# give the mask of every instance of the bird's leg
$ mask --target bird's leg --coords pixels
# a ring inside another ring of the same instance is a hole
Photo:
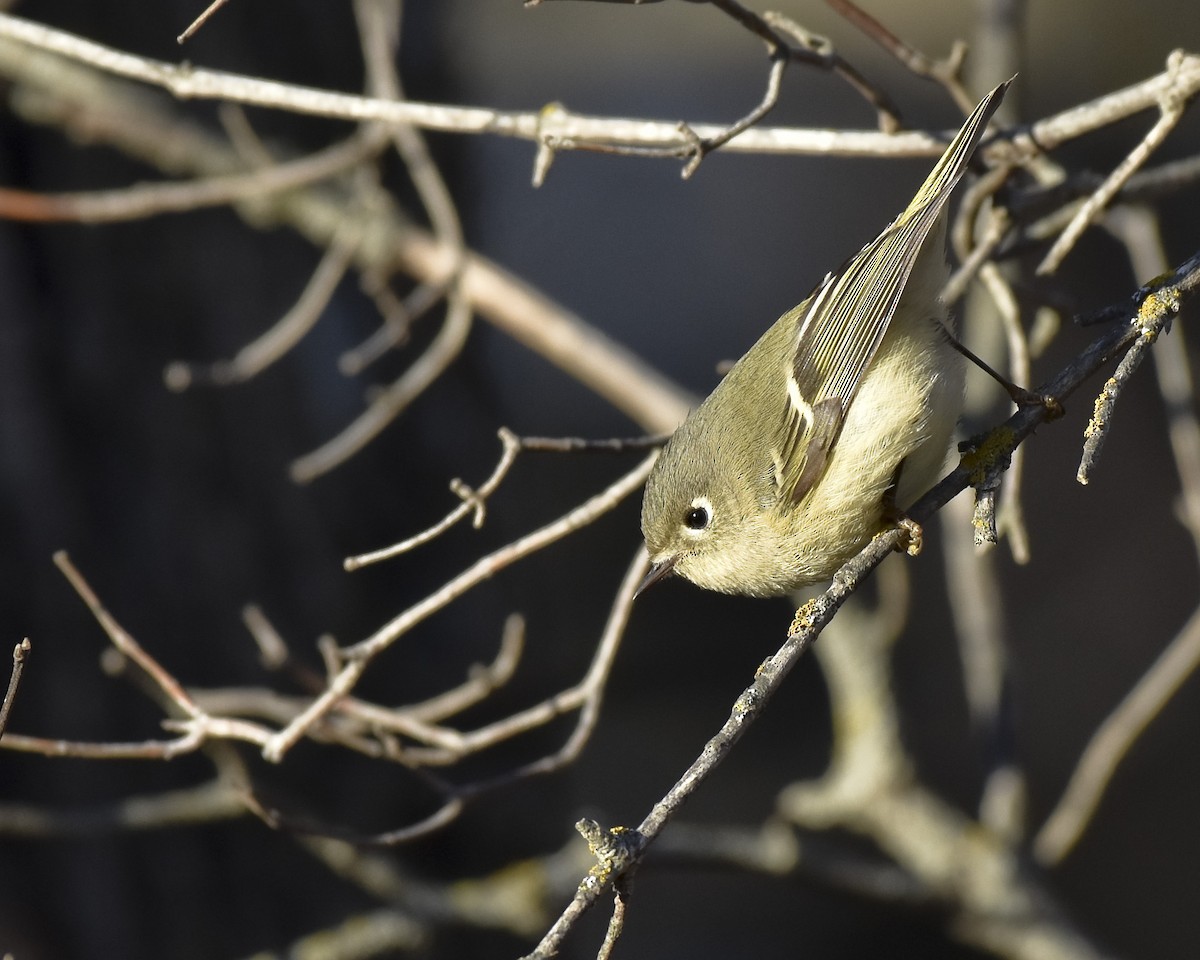
[[[1050,419],[1056,419],[1062,416],[1065,411],[1060,401],[1055,397],[1030,391],[1013,383],[996,370],[962,343],[947,328],[946,335],[951,346],[999,384],[1017,406],[1041,406],[1046,408],[1050,415]]]
[[[889,486],[883,496],[882,512],[883,532],[895,528],[901,530],[902,536],[895,549],[914,557],[920,553],[923,545],[923,529],[921,525],[899,509],[896,503],[896,494],[900,476],[905,462],[903,459],[898,465]]]

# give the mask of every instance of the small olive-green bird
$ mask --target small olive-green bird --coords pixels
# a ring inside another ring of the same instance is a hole
[[[826,579],[938,479],[964,398],[964,359],[946,327],[948,312],[938,295],[948,276],[945,246],[947,200],[963,174],[1008,83],[990,92],[970,115],[905,210],[841,269],[827,276],[810,297],[778,319],[676,431],[657,460],[645,487],[641,523],[652,566],[642,588],[674,572],[702,587],[728,593],[767,597]]]

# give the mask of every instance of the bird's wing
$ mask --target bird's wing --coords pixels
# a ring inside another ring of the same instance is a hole
[[[991,117],[1005,95],[1009,80],[989,93],[966,120],[904,212],[836,273],[828,276],[802,310],[792,354],[785,360],[787,397],[781,447],[773,451],[780,494],[798,504],[819,479],[834,448],[852,400],[888,328],[922,248],[938,220],[953,189],[965,171]]]

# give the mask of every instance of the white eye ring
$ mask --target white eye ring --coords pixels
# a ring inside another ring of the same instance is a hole
[[[689,511],[684,515],[683,526],[686,533],[691,536],[698,536],[705,532],[711,524],[713,516],[712,503],[707,497],[701,496],[692,499]]]

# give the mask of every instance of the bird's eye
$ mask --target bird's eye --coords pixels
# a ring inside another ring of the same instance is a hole
[[[710,521],[710,516],[708,510],[702,506],[693,506],[684,517],[684,523],[690,529],[696,531],[702,530],[707,527]]]

